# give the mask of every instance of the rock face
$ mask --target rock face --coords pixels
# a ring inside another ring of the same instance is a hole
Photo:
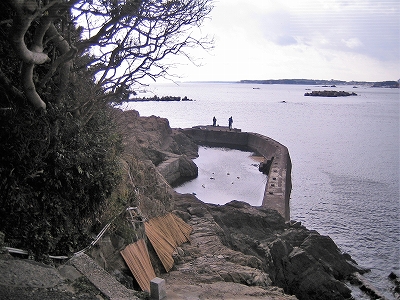
[[[116,110],[115,114],[123,135],[123,142],[126,149],[130,149],[130,151],[135,152],[135,156],[144,159],[150,159],[156,166],[166,159],[169,153],[180,155],[184,154],[190,158],[194,158],[198,156],[198,146],[189,138],[178,130],[172,130],[167,119],[154,116],[146,117],[141,117],[137,111],[132,110],[128,111]]]
[[[124,137],[125,151],[124,156],[127,173],[130,167],[138,170],[137,177],[149,175],[146,187],[141,189],[141,210],[149,218],[163,214],[171,210],[193,227],[190,242],[182,245],[174,254],[175,268],[166,274],[153,249],[148,245],[153,266],[157,275],[166,280],[167,294],[168,299],[273,299],[278,300],[311,299],[347,299],[351,297],[350,291],[343,281],[350,278],[353,274],[366,272],[362,268],[358,267],[349,255],[342,253],[330,238],[307,229],[298,222],[286,222],[278,212],[261,207],[253,207],[246,203],[234,201],[222,206],[203,203],[193,195],[188,194],[182,195],[175,192],[166,183],[193,176],[196,167],[190,159],[197,156],[197,145],[181,132],[170,128],[168,120],[156,117],[141,117],[134,111],[124,112],[117,110],[116,115]],[[138,288],[119,252],[123,248],[130,243],[132,231],[123,237],[117,232],[106,233],[88,253],[96,262],[129,288]],[[55,279],[54,283],[45,276],[37,276],[38,269],[33,265],[20,264],[14,269],[0,259],[1,280],[0,298],[13,299],[27,298],[26,293],[33,290],[15,291],[16,270],[23,269],[33,284],[30,288],[36,289],[36,284],[44,286],[43,280],[52,289],[60,284],[61,279],[54,275],[54,271],[44,273]],[[71,299],[71,295],[46,289],[36,299]],[[96,291],[91,297],[73,294],[76,299],[101,299]],[[126,182],[133,179],[126,174]],[[133,233],[141,236],[140,229]],[[128,166],[129,160],[137,163]],[[6,276],[5,270],[12,272]],[[128,223],[130,231],[132,225]],[[2,243],[0,234],[0,247]]]
[[[220,298],[223,290],[225,299],[346,299],[351,296],[350,291],[343,281],[356,272],[362,273],[366,271],[357,266],[350,256],[342,253],[330,238],[307,229],[298,222],[286,222],[278,212],[261,207],[253,207],[243,202],[233,201],[223,206],[205,204],[191,194],[181,195],[171,190],[167,205],[162,211],[171,210],[193,227],[190,242],[179,247],[174,255],[175,268],[166,274],[156,256],[150,253],[157,276],[165,278],[167,286],[167,296],[172,299],[187,299],[187,291],[191,291],[191,295],[194,299],[203,297]],[[172,130],[169,126],[168,120],[152,116],[144,118],[134,111],[118,112],[121,125],[125,130],[124,142],[129,156],[129,150],[138,158],[152,164],[154,168],[149,168],[145,171],[162,173],[166,182],[171,183],[181,178],[193,176],[193,166],[189,159],[197,156],[197,146],[181,130]],[[91,255],[111,273],[122,273],[127,281],[125,274],[129,274],[117,252],[122,246],[113,237],[106,243],[106,238]],[[147,210],[147,215],[154,214],[154,201],[142,201],[141,209]]]
[[[193,142],[190,138],[180,131],[171,129],[167,119],[154,116],[146,117],[140,117],[139,113],[133,110],[127,111],[116,110],[115,114],[124,137],[123,142],[126,149],[130,149],[125,153],[129,156],[129,150],[136,159],[149,160],[157,167],[159,171],[170,185],[174,184],[197,177],[198,173],[198,169],[191,159],[198,156],[198,145]]]
[[[286,293],[295,295],[300,299],[345,299],[351,296],[349,288],[341,281],[348,278],[355,272],[365,272],[362,268],[358,267],[349,255],[343,254],[329,237],[320,235],[315,231],[308,230],[297,222],[285,223],[284,219],[276,211],[265,209],[261,207],[253,207],[243,202],[233,201],[223,206],[204,204],[191,195],[176,195],[176,213],[187,219],[194,229],[191,239],[191,244],[187,244],[182,247],[181,255],[177,258],[178,264],[170,276],[177,276],[176,272],[182,273],[185,277],[196,282],[208,283],[212,282],[225,281],[266,288],[272,285],[282,288]]]
[[[163,161],[160,165],[158,165],[157,169],[170,185],[176,185],[180,183],[198,177],[198,168],[196,164],[190,159],[185,155],[175,155],[169,154],[167,160]]]

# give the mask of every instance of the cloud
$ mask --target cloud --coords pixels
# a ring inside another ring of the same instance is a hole
[[[392,9],[389,2],[383,2],[379,5],[373,6],[350,7],[340,13],[340,16],[328,16],[332,19],[338,19],[340,24],[337,31],[333,30],[329,32],[329,36],[336,42],[334,45],[336,49],[344,51],[352,51],[366,55],[379,60],[398,60],[399,54],[399,39],[400,35],[399,28],[399,17],[400,13],[398,9]],[[343,46],[338,42],[339,40],[346,41]]]
[[[297,44],[297,43],[296,39],[292,36],[286,35],[279,35],[276,40],[276,44],[284,46],[293,45]]]
[[[344,39],[341,40],[348,48],[353,49],[357,48],[363,45],[361,41],[357,38],[351,38],[346,40]]]
[[[323,2],[316,0],[303,1],[296,1],[296,5],[284,7],[280,6],[275,10],[270,10],[263,13],[257,12],[259,21],[264,33],[265,38],[281,45],[290,45],[302,41],[308,45],[341,51],[349,51],[358,53],[382,60],[398,60],[399,52],[399,42],[400,32],[399,27],[400,4],[396,0],[379,2],[357,1],[340,1],[328,0]]]
[[[212,13],[212,19],[206,23],[202,31],[215,36],[215,48],[212,53],[196,52],[195,56],[203,58],[204,67],[196,69],[192,66],[180,67],[178,73],[188,80],[227,80],[296,78],[358,80],[372,81],[387,80],[396,80],[400,78],[399,22],[400,4],[397,0],[374,1],[362,0],[268,0],[220,0],[215,2],[215,7]]]

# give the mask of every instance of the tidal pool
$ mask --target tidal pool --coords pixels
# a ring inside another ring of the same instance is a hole
[[[254,206],[261,206],[265,187],[268,177],[257,169],[260,161],[260,157],[251,152],[230,149],[226,148],[208,147],[201,146],[199,149],[199,157],[194,160],[198,168],[198,177],[175,188],[178,193],[191,193],[201,200],[206,203],[220,204],[222,205],[233,200],[244,201]]]

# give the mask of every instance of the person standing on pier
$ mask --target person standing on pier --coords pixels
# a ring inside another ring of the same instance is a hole
[[[217,120],[215,116],[213,118],[213,125],[215,128]]]
[[[229,126],[229,130],[233,129],[232,128],[233,120],[232,116],[231,116],[228,121]]]

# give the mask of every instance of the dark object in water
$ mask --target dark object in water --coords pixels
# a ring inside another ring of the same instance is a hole
[[[274,159],[274,157],[271,157],[271,159],[265,161],[260,163],[259,166],[259,171],[263,173],[263,174],[267,174],[268,175],[273,161]]]
[[[328,97],[337,97],[352,96],[356,96],[358,95],[354,92],[337,91],[329,91],[325,90],[323,91],[313,91],[310,93],[307,92],[303,95],[306,96],[311,96]]]

